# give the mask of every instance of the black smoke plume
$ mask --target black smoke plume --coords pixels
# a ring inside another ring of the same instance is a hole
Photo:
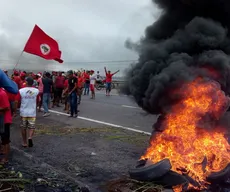
[[[138,105],[151,114],[158,114],[163,113],[169,108],[173,101],[177,100],[177,96],[171,91],[179,87],[186,81],[190,81],[199,76],[219,82],[223,91],[228,95],[230,94],[230,66],[229,62],[230,46],[229,32],[230,26],[230,0],[152,0],[162,11],[161,15],[158,20],[146,28],[145,35],[138,44],[127,43],[131,49],[139,52],[139,61],[128,70],[126,78],[127,82],[123,88],[122,92],[129,95],[133,95]]]

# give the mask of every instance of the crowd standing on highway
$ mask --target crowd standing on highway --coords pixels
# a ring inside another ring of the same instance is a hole
[[[70,70],[67,72],[40,72],[36,74],[32,72],[20,71],[14,70],[13,74],[9,76],[7,71],[0,70],[0,133],[1,137],[0,160],[0,164],[8,163],[8,159],[10,148],[10,127],[14,116],[17,116],[18,109],[21,120],[20,124],[22,139],[22,147],[33,147],[33,137],[36,125],[36,118],[37,112],[43,112],[43,117],[46,117],[50,115],[50,108],[59,107],[64,103],[64,111],[69,114],[69,117],[76,118],[80,112],[78,107],[81,103],[82,95],[89,96],[93,101],[95,98],[95,86],[104,86],[106,91],[105,95],[110,96],[113,75],[119,72],[119,70],[113,73],[105,68],[105,79],[100,75],[99,70],[96,74],[93,70],[76,71]]]

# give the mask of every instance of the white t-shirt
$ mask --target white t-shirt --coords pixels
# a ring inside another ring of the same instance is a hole
[[[97,78],[96,75],[90,75],[90,84],[94,85]]]
[[[102,78],[100,74],[98,72],[96,76],[97,81],[102,80]]]
[[[21,117],[36,117],[36,107],[37,95],[39,94],[39,90],[36,88],[30,87],[26,87],[19,90],[19,91],[21,99],[20,114]]]

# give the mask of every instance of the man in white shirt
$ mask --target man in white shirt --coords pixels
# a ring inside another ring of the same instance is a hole
[[[21,130],[23,142],[23,147],[28,147],[26,146],[33,147],[33,143],[32,138],[34,134],[36,117],[36,111],[37,97],[39,93],[39,90],[36,88],[32,87],[34,82],[33,78],[29,77],[26,79],[27,85],[28,86],[19,90],[21,103],[20,107],[21,125]],[[28,144],[27,142],[27,129],[29,129],[29,131]]]
[[[91,95],[91,99],[95,99],[95,85],[97,77],[94,73],[94,72],[92,69],[90,72],[90,87]]]
[[[101,76],[99,71],[97,71],[96,80],[98,81],[102,81],[103,79],[103,77]]]

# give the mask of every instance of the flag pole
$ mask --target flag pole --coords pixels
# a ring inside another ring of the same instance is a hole
[[[19,63],[21,57],[24,51],[25,50],[22,50],[16,64],[15,65],[13,70],[15,70]]]

